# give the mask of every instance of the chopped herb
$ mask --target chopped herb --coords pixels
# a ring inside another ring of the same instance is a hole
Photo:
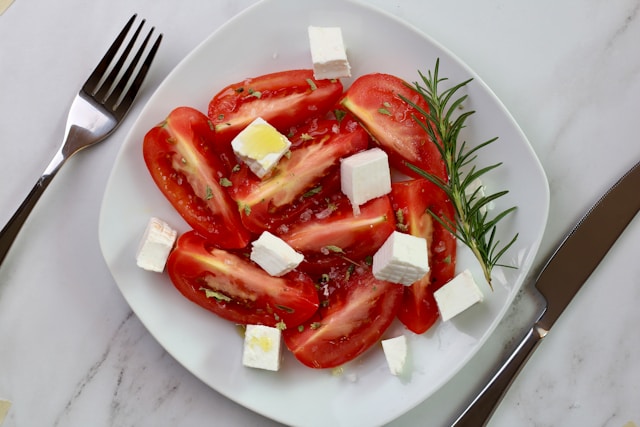
[[[335,111],[334,109],[334,114],[338,122],[340,123],[346,115],[347,114],[346,111],[340,109],[336,109]]]
[[[298,332],[303,332],[304,330],[304,325],[299,325],[297,329],[298,329]]]
[[[345,280],[349,280],[355,269],[355,266],[352,264],[351,263],[347,269],[345,276]]]
[[[320,306],[324,308],[329,306],[329,300],[323,300],[320,302]]]
[[[321,185],[320,185],[310,189],[310,190],[303,194],[303,198],[306,198],[311,197],[321,192],[323,188]]]
[[[236,164],[232,169],[233,174],[234,173],[239,172],[241,168],[240,164]]]
[[[222,121],[224,118],[225,117],[224,114],[219,114],[218,116],[218,120]]]
[[[301,139],[304,141],[309,141],[314,139],[315,138],[307,133],[304,133],[301,135]]]
[[[248,91],[249,95],[258,98],[258,99],[261,98],[262,94],[260,91],[255,91],[255,90],[250,88]]]
[[[328,245],[324,247],[324,248],[331,252],[338,253],[344,253],[344,251],[340,247],[333,245]]]
[[[284,321],[281,320],[274,326],[278,329],[282,331],[286,330],[287,328],[286,323],[285,325]]]
[[[378,109],[378,112],[382,114],[391,116],[391,114],[389,110],[385,108],[382,108]]]
[[[244,213],[247,217],[248,216],[251,214],[251,207],[248,205],[244,205]]]
[[[237,93],[241,93],[245,90],[244,89],[243,87],[238,87],[240,88],[236,88],[235,91]]]
[[[328,283],[330,281],[330,277],[329,274],[325,273],[321,275],[321,283]]]
[[[450,264],[451,262],[451,257],[450,255],[446,257],[442,262],[446,264]]]
[[[231,181],[225,177],[224,177],[220,179],[220,185],[223,187],[230,187],[233,185]]]
[[[212,190],[208,185],[206,189],[206,194],[205,199],[208,200],[212,199],[213,198],[213,194]]]
[[[201,288],[199,289],[205,292],[206,299],[207,298],[212,298],[217,300],[220,301],[228,302],[232,300],[230,297],[219,292],[206,288]]]
[[[310,328],[314,330],[318,329],[323,325],[319,322],[314,322],[310,324]]]
[[[404,213],[402,209],[400,208],[395,212],[396,220],[396,227],[397,227],[399,231],[406,232],[408,231],[408,224],[405,223]]]
[[[373,256],[370,255],[365,258],[365,263],[369,266],[371,266],[373,263]]]
[[[289,307],[281,305],[276,305],[276,309],[277,308],[291,314],[296,312],[295,311],[295,310]]]
[[[316,84],[312,79],[308,78],[306,80],[310,87],[312,91],[315,91],[317,89],[317,85]]]

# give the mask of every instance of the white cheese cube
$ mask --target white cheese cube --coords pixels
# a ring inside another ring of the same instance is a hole
[[[278,371],[280,367],[282,347],[281,342],[281,330],[277,328],[261,325],[247,325],[246,327],[242,362],[244,366],[273,371]]]
[[[291,143],[288,139],[262,118],[258,117],[244,129],[233,139],[231,144],[234,152],[238,159],[246,163],[249,167],[258,177],[263,178],[275,167],[282,157],[289,150]]]
[[[177,231],[173,229],[165,222],[152,216],[148,223],[138,249],[136,259],[137,265],[146,270],[157,272],[163,272],[168,257],[172,249],[177,237]]]
[[[350,65],[348,61],[345,46],[343,40],[341,28],[337,27],[320,27],[308,26],[308,32],[312,62],[313,62],[314,77],[319,80],[322,79],[336,79],[351,76]]]
[[[250,259],[256,263],[272,276],[281,276],[295,269],[303,260],[304,256],[296,251],[283,240],[267,231],[264,231],[258,239],[252,242],[252,249]]]
[[[407,340],[405,335],[402,335],[381,341],[382,346],[389,369],[392,375],[398,376],[403,373],[407,359]]]
[[[349,199],[354,209],[355,215],[359,214],[359,206],[375,198],[382,196],[391,192],[391,176],[387,154],[382,150],[378,148],[374,148],[357,153],[341,160],[341,190]]]
[[[441,288],[434,292],[434,296],[438,306],[443,321],[447,321],[477,303],[483,301],[483,294],[475,282],[470,271],[467,269],[455,277]]]
[[[408,234],[394,231],[387,239],[374,255],[372,269],[373,274],[377,279],[401,284],[408,286],[420,279],[429,271],[428,252],[426,239]]]

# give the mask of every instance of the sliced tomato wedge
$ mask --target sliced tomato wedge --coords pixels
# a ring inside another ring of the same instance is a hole
[[[429,111],[428,105],[419,95],[416,91],[412,90],[404,80],[391,75],[379,73],[374,73],[361,76],[355,80],[346,92],[342,100],[342,105],[356,117],[389,156],[390,162],[395,168],[410,176],[418,177],[416,173],[407,167],[405,163],[410,163],[446,181],[447,179],[444,163],[436,146],[429,138],[426,131],[415,121],[414,116],[423,122],[426,118],[416,109],[400,98],[399,94],[417,104],[425,111]]]
[[[290,128],[312,117],[322,115],[335,105],[344,91],[340,80],[315,80],[312,70],[303,69],[278,72],[247,79],[227,86],[213,97],[209,104],[208,115],[216,129],[218,150],[223,157],[228,157],[230,163],[233,163],[233,154],[230,147],[230,142],[236,135],[256,118],[261,117],[272,125],[282,133],[288,136]]]
[[[288,328],[283,334],[285,344],[300,362],[312,368],[331,368],[339,366],[362,354],[376,343],[391,324],[401,303],[404,286],[375,279],[370,268],[361,266],[357,267],[352,266],[339,270],[333,271],[322,284],[319,291],[322,300],[321,307],[315,315],[298,328]]]
[[[210,150],[214,143],[215,136],[208,119],[205,115],[190,107],[180,107],[173,110],[164,121],[145,134],[143,145],[143,154],[146,165],[155,183],[173,206],[191,227],[210,239],[216,245],[223,248],[242,248],[248,244],[251,236],[242,223],[235,203],[229,196],[221,183],[228,174],[220,159]]]
[[[269,326],[278,326],[295,327],[309,318],[316,312],[319,302],[315,286],[309,276],[295,270],[281,277],[273,277],[252,262],[247,257],[217,248],[193,230],[180,236],[167,262],[167,271],[175,287],[189,300],[229,321],[241,324],[261,324]]]
[[[383,196],[368,202],[360,207],[360,214],[355,216],[349,200],[343,194],[335,194],[330,201],[331,207],[330,211],[323,211],[321,215],[311,213],[310,221],[293,224],[288,231],[279,236],[295,249],[303,253],[311,259],[332,254],[336,254],[357,261],[375,252],[395,229],[394,216],[389,197]]]
[[[413,180],[393,183],[391,197],[393,207],[398,223],[399,231],[426,238],[428,244],[430,271],[421,279],[405,289],[402,304],[398,312],[398,318],[407,328],[416,333],[421,334],[430,328],[438,320],[439,312],[433,293],[454,277],[455,273],[456,249],[456,238],[426,211],[430,210],[440,217],[453,218],[454,212],[453,206],[444,192],[429,180],[422,178]]]
[[[329,195],[339,190],[339,181],[333,178],[339,176],[339,163],[341,158],[366,149],[369,143],[369,135],[359,126],[341,125],[336,119],[316,119],[297,129],[291,139],[293,147],[288,156],[282,158],[276,167],[267,177],[260,179],[252,173],[246,165],[237,165],[231,175],[230,195],[237,202],[243,222],[247,228],[256,233],[264,230],[292,224],[301,211],[305,210],[316,194]]]

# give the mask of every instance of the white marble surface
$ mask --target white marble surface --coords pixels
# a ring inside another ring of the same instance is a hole
[[[269,426],[275,423],[234,404],[203,384],[172,359],[146,331],[121,296],[101,256],[97,235],[100,200],[120,143],[147,98],[177,62],[211,32],[254,0],[160,2],[149,0],[40,1],[18,0],[0,18],[0,159],[3,176],[0,182],[0,224],[4,224],[34,183],[58,145],[70,99],[96,60],[95,50],[106,43],[134,11],[165,33],[164,43],[140,99],[128,119],[107,142],[77,156],[58,175],[34,211],[0,271],[0,398],[13,402],[5,426],[198,426],[202,425]],[[571,226],[601,193],[640,158],[638,127],[640,88],[640,0],[503,1],[370,0],[374,4],[432,35],[466,62],[492,87],[522,127],[543,165],[550,181],[551,208],[548,226],[536,264],[537,269]],[[490,426],[592,426],[621,427],[630,420],[640,424],[640,364],[636,363],[640,349],[640,263],[640,218],[636,218],[530,360],[491,420]],[[464,369],[437,394],[394,422],[392,426],[447,425],[512,341],[531,322],[540,303],[528,285],[494,335]]]

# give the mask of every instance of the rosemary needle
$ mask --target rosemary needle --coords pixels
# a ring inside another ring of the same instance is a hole
[[[437,147],[444,161],[448,178],[448,183],[412,164],[406,164],[414,171],[433,182],[445,192],[452,202],[456,214],[454,219],[438,216],[429,210],[431,215],[470,249],[479,262],[486,280],[492,289],[491,273],[494,266],[513,267],[497,263],[503,254],[517,241],[518,233],[506,245],[500,246],[500,241],[496,239],[497,223],[517,208],[515,206],[507,209],[490,218],[488,212],[492,202],[508,193],[504,191],[485,196],[479,187],[474,188],[480,177],[500,166],[501,162],[478,169],[472,164],[475,160],[477,151],[498,139],[493,138],[468,150],[465,142],[458,143],[460,131],[464,128],[466,119],[475,112],[471,111],[456,114],[468,95],[455,97],[457,91],[467,85],[472,79],[467,80],[440,92],[438,85],[448,79],[439,77],[439,59],[437,59],[433,72],[429,70],[426,75],[419,71],[422,83],[416,82],[410,87],[424,99],[430,108],[426,111],[401,95],[403,100],[411,105],[426,118],[422,121],[414,115],[414,119],[427,133],[430,139]]]

